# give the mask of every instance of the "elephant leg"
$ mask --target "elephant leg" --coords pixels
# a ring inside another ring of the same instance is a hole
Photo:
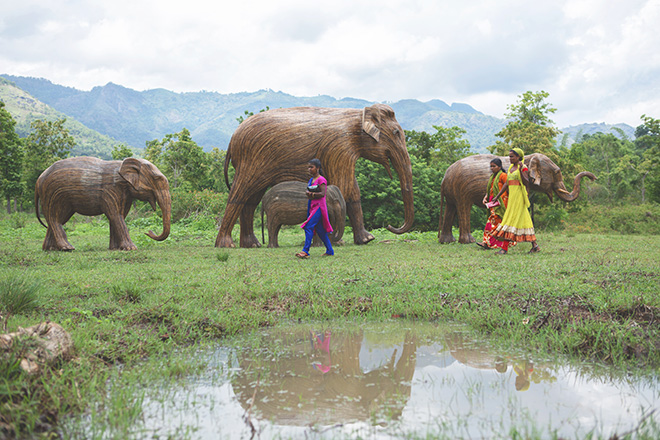
[[[60,219],[55,219],[51,218],[46,220],[48,223],[48,228],[42,249],[46,251],[71,251],[75,249],[68,240],[64,229],[64,225],[73,215],[73,213],[67,213]]]
[[[352,226],[354,238],[354,243],[358,245],[367,244],[375,238],[371,233],[366,230],[364,226],[363,213],[360,200],[359,199],[355,201],[346,200],[346,211]]]
[[[75,249],[68,241],[66,233],[63,226],[73,215],[74,213],[70,211],[66,211],[57,218],[57,216],[45,216],[48,226],[48,227],[45,239],[42,248],[44,251],[50,250],[71,251]]]
[[[248,248],[261,247],[261,244],[254,233],[254,213],[266,190],[264,189],[253,195],[252,195],[244,205],[240,213],[240,239],[239,244],[241,248]]]
[[[239,216],[240,211],[243,207],[243,203],[238,202],[232,194],[234,187],[232,187],[221,223],[215,243],[215,247],[220,247],[224,248],[231,247],[235,247],[231,235],[232,230]]]
[[[451,243],[455,241],[452,232],[453,223],[456,216],[456,207],[454,204],[447,201],[444,212],[444,216],[441,220],[439,242],[442,243]]]
[[[268,248],[278,248],[279,246],[278,239],[278,235],[281,228],[281,223],[274,221],[269,220],[267,226],[268,224]]]
[[[110,233],[109,250],[136,250],[137,248],[131,240],[129,234],[128,228],[126,224],[123,216],[118,213],[114,213],[110,215],[106,215],[110,224]]]
[[[470,227],[470,223],[471,203],[459,203],[458,209],[459,235],[459,243],[467,244],[468,243],[474,243],[475,240],[471,233]]]

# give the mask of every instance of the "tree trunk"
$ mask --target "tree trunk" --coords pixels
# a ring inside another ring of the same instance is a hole
[[[9,214],[11,214],[11,201],[10,196],[7,196],[7,203],[6,207],[8,215]]]

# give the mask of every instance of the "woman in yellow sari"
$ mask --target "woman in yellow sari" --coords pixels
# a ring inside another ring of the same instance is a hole
[[[507,181],[495,198],[499,199],[506,190],[509,195],[508,205],[502,221],[492,234],[493,238],[504,241],[513,242],[531,242],[532,247],[529,253],[535,253],[540,250],[536,238],[533,223],[528,209],[530,205],[526,188],[529,182],[529,173],[528,169],[524,164],[524,153],[522,149],[516,148],[509,151],[509,158],[511,163],[507,175]],[[497,253],[502,254],[508,253],[503,249]]]

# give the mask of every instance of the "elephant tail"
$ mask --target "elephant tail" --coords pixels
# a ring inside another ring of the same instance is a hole
[[[229,181],[228,171],[229,167],[229,163],[231,162],[231,157],[230,148],[228,148],[225,156],[224,167],[224,172],[225,182],[228,189],[231,189],[231,185]]]
[[[39,210],[39,198],[38,191],[35,191],[35,211],[37,219],[38,219],[39,223],[41,223],[43,227],[47,228],[47,225],[44,224],[40,217]]]
[[[444,205],[445,195],[441,187],[440,211],[439,222],[438,237],[440,237],[442,233],[443,222],[444,216]]]
[[[264,224],[264,212],[263,203],[261,203],[261,225],[262,239],[262,243],[265,243]]]

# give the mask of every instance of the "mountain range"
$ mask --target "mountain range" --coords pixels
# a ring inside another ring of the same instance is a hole
[[[144,148],[146,142],[188,129],[194,141],[207,151],[214,147],[226,149],[232,134],[238,125],[237,117],[245,116],[245,111],[256,113],[263,109],[302,106],[345,108],[362,108],[375,102],[353,98],[338,99],[325,95],[310,97],[298,97],[278,91],[268,90],[227,94],[207,91],[178,93],[162,89],[137,91],[112,83],[85,91],[54,84],[46,79],[3,74],[0,78],[0,98],[17,122],[17,132],[22,136],[28,135],[30,122],[35,119],[67,117],[67,126],[78,143],[76,154],[90,154],[107,158],[114,145],[123,143],[137,150]],[[467,104],[457,103],[448,104],[438,99],[425,102],[409,99],[395,102],[385,102],[394,109],[398,121],[405,130],[435,132],[433,126],[451,127],[458,126],[466,131],[464,138],[470,143],[472,151],[482,153],[498,139],[494,136],[507,124],[505,120],[484,114]],[[592,134],[598,131],[609,133],[614,125],[600,124],[583,124],[562,129],[569,139],[579,134]],[[634,128],[624,124],[616,124],[630,138],[634,138]]]

